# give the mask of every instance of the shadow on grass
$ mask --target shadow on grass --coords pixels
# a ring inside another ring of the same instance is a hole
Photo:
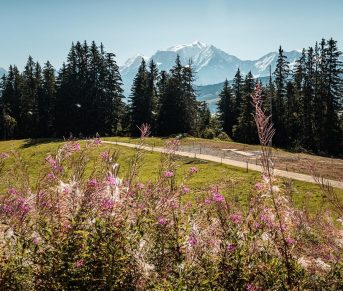
[[[22,149],[27,148],[38,145],[51,143],[63,141],[63,140],[55,138],[38,138],[36,139],[26,139],[24,143],[19,147]]]

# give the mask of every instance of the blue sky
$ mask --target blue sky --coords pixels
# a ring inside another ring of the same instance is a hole
[[[30,54],[34,59],[44,63],[48,58],[57,69],[65,59],[72,41],[83,40],[103,42],[107,51],[114,52],[117,56],[117,61],[120,65],[129,57],[139,53],[149,56],[157,49],[164,48],[177,44],[184,44],[199,40],[216,46],[243,59],[254,59],[276,49],[281,45],[287,50],[296,49],[313,45],[316,40],[332,37],[338,41],[341,50],[343,41],[343,0],[259,0],[127,0],[0,0],[0,67],[7,67],[15,62],[21,69]]]

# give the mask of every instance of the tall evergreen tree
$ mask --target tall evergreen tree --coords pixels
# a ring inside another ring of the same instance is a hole
[[[224,132],[226,132],[232,139],[233,127],[237,121],[236,112],[237,112],[236,107],[239,104],[236,104],[235,95],[234,95],[227,79],[226,79],[224,83],[223,88],[219,95],[219,100],[217,105],[218,117],[221,123],[222,128]]]
[[[152,96],[150,95],[148,90],[149,84],[149,79],[148,72],[146,68],[146,63],[143,58],[137,73],[134,79],[133,84],[131,91],[130,102],[131,126],[131,133],[136,136],[140,134],[139,127],[144,123],[151,124],[152,118],[152,104],[151,100]]]
[[[56,92],[56,81],[54,68],[48,60],[44,66],[42,74],[43,74],[43,79],[41,91],[40,91],[38,100],[39,118],[39,136],[46,137],[51,136],[55,134],[55,114]]]
[[[233,80],[233,84],[232,85],[234,97],[236,105],[235,107],[236,109],[234,114],[235,116],[235,124],[239,123],[238,122],[238,118],[240,115],[240,110],[243,97],[243,78],[240,72],[240,71],[239,67],[238,69]]]
[[[254,108],[252,104],[251,96],[254,91],[255,85],[255,81],[253,76],[250,71],[245,78],[243,87],[243,91],[242,100],[240,106],[240,114],[238,118],[238,122],[234,129],[234,135],[238,141],[246,143],[256,143],[258,140],[257,136],[257,132],[254,117]]]
[[[285,146],[287,141],[286,136],[285,128],[283,120],[287,116],[285,102],[286,104],[287,86],[287,80],[289,73],[289,64],[283,50],[280,45],[279,52],[275,71],[274,71],[276,91],[274,98],[272,101],[272,111],[273,117],[272,117],[274,125],[276,129],[275,141],[278,145]]]
[[[343,149],[337,147],[337,144],[342,144],[342,132],[339,126],[339,113],[342,109],[343,101],[343,90],[342,73],[343,75],[342,62],[338,59],[342,53],[337,47],[337,42],[331,38],[326,43],[325,48],[322,44],[322,55],[325,55],[322,61],[322,69],[325,69],[321,72],[322,76],[322,92],[324,100],[324,125],[325,131],[322,138],[323,138],[325,145],[327,151],[333,153],[342,153]]]
[[[20,137],[37,137],[38,133],[39,116],[38,103],[38,95],[40,91],[42,82],[41,77],[41,68],[39,64],[34,62],[32,57],[30,56],[28,60],[22,75],[21,91],[22,93],[21,99],[20,118],[21,121],[20,126]]]

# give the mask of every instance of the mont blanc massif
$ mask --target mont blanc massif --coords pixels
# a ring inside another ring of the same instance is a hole
[[[124,95],[129,96],[132,83],[143,57],[148,62],[153,59],[157,65],[158,69],[167,71],[174,65],[177,54],[179,56],[182,64],[187,65],[191,59],[196,75],[195,85],[197,85],[198,99],[202,101],[207,101],[210,107],[211,111],[215,111],[216,107],[217,97],[222,87],[222,83],[227,79],[232,80],[239,67],[241,73],[244,75],[251,71],[256,78],[261,78],[262,82],[269,78],[270,70],[274,71],[278,54],[277,51],[271,52],[256,60],[242,60],[235,56],[227,53],[222,50],[210,45],[197,41],[187,45],[177,45],[166,49],[158,50],[151,57],[147,57],[140,54],[128,59],[123,66],[119,67],[124,86]],[[301,51],[295,50],[284,53],[289,63],[290,68],[293,68],[297,59],[301,56]]]

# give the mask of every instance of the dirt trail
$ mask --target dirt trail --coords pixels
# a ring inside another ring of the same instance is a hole
[[[177,155],[187,157],[210,161],[234,166],[242,168],[247,168],[255,171],[262,172],[262,166],[246,162],[230,159],[226,157],[220,157],[212,155],[196,153],[182,150],[176,152]],[[275,175],[282,177],[311,183],[315,183],[314,178],[309,175],[292,172],[276,169],[274,169]],[[120,142],[102,141],[103,143],[116,145],[128,147],[135,148],[139,145],[128,143]],[[324,179],[325,182],[329,182],[333,187],[343,189],[343,182],[328,179]],[[162,152],[165,150],[161,147],[146,146],[146,145],[141,147],[145,150],[157,152]]]

